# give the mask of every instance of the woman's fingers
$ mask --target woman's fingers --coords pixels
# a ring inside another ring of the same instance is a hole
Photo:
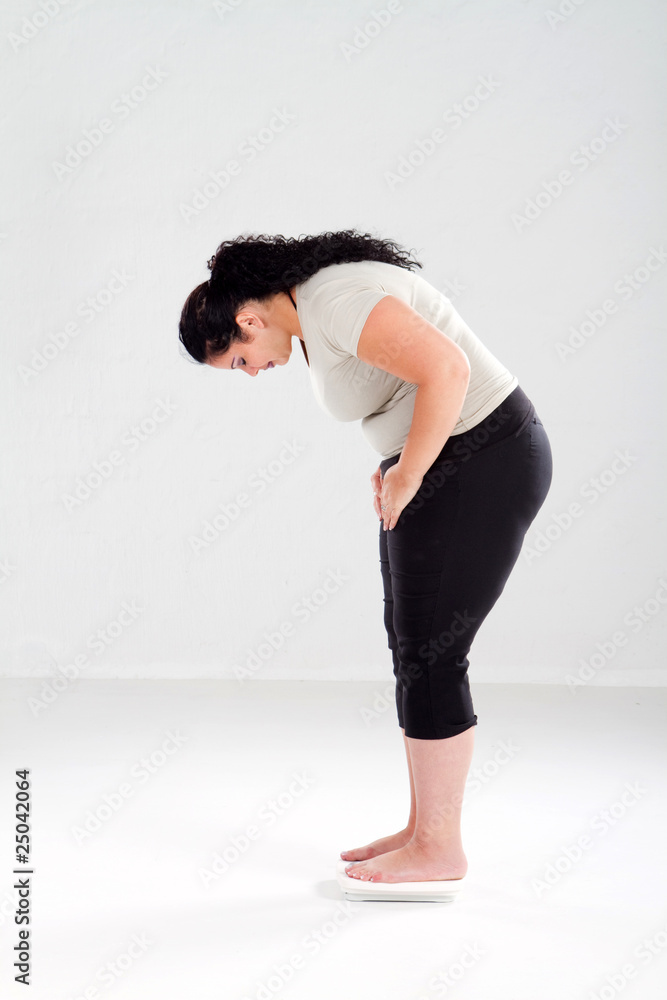
[[[374,508],[377,514],[380,519],[382,518],[381,503],[381,492],[376,492],[374,496]]]
[[[373,503],[375,511],[379,519],[382,520],[382,514],[380,500],[382,488],[382,480],[380,466],[371,477],[371,482],[374,494],[374,498]]]
[[[385,530],[392,530],[396,525],[403,510],[418,492],[423,477],[404,473],[398,464],[389,468],[383,478],[382,489],[380,495],[385,508],[382,512]]]

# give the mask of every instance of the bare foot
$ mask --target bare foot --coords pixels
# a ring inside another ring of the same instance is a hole
[[[467,860],[462,852],[456,855],[448,854],[447,849],[430,846],[426,848],[411,842],[400,848],[384,853],[379,857],[348,866],[345,870],[348,876],[366,881],[391,883],[409,881],[454,880],[464,877],[467,872]]]
[[[407,828],[398,833],[376,840],[369,844],[359,848],[341,852],[340,856],[342,860],[351,861],[363,861],[402,847],[410,841],[412,836],[412,831]]]

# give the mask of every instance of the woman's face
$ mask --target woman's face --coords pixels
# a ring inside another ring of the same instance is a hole
[[[291,352],[290,337],[285,344],[283,339],[271,335],[266,331],[255,332],[251,342],[246,343],[234,342],[226,353],[213,358],[207,363],[212,367],[233,370],[242,370],[253,377],[260,371],[268,370],[288,362]]]
[[[251,302],[236,314],[236,322],[251,338],[246,344],[238,341],[233,342],[227,352],[212,359],[207,363],[212,367],[230,370],[241,370],[254,377],[259,372],[287,364],[292,352],[292,336],[299,336],[300,328],[295,311],[287,295],[278,294],[267,304]],[[289,304],[290,315],[285,306],[285,301]]]

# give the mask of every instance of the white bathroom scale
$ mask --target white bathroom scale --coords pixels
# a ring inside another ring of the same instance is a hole
[[[438,880],[391,883],[385,882],[370,882],[349,877],[344,870],[351,863],[341,859],[336,868],[337,881],[346,899],[360,901],[380,900],[389,901],[423,901],[446,902],[453,901],[466,883],[466,877],[454,880]]]

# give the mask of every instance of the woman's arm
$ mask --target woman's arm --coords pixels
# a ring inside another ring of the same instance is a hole
[[[423,477],[442,449],[457,422],[462,409],[469,382],[470,369],[462,368],[453,371],[443,378],[432,378],[418,386],[416,391],[413,416],[410,429],[397,464],[406,475]]]
[[[423,476],[442,449],[460,415],[470,379],[470,364],[464,351],[441,331],[400,299],[387,294],[374,306],[362,330],[357,347],[357,355],[364,363],[380,368],[417,386],[411,426],[399,460],[395,467],[410,478]]]

